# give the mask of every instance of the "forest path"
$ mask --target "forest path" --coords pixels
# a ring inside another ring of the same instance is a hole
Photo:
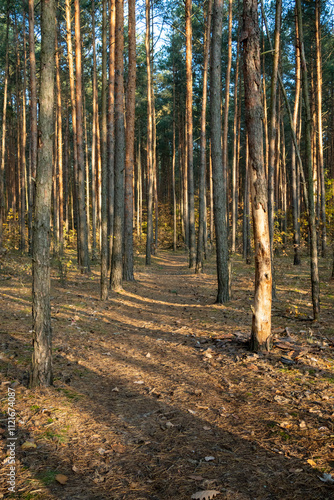
[[[196,275],[187,267],[186,253],[160,251],[149,268],[143,265],[143,256],[137,256],[135,282],[124,284],[124,291],[112,293],[105,304],[99,300],[98,267],[88,276],[80,276],[72,266],[62,284],[57,269],[53,269],[52,304],[55,384],[53,388],[31,391],[21,384],[31,356],[29,325],[30,276],[23,262],[15,271],[12,261],[11,279],[2,286],[3,356],[1,360],[1,380],[16,380],[17,410],[20,414],[17,475],[21,491],[19,498],[62,499],[163,500],[185,500],[200,489],[221,491],[216,499],[235,500],[321,500],[334,498],[332,487],[321,482],[318,476],[333,469],[333,363],[330,340],[323,342],[324,329],[329,336],[332,313],[327,306],[325,322],[313,325],[307,320],[307,262],[297,273],[286,258],[277,262],[281,281],[279,287],[280,300],[274,306],[274,329],[276,344],[271,353],[258,356],[247,351],[246,339],[250,332],[253,270],[236,257],[232,300],[226,305],[214,304],[216,288],[214,260],[212,255],[202,275]],[[333,284],[327,281],[328,291],[322,302],[329,306],[333,301]],[[29,440],[36,444],[37,449],[23,451],[19,445]],[[55,479],[59,472],[67,477],[67,483],[61,486]],[[296,303],[299,308],[299,314],[288,312]],[[312,340],[306,335],[311,326],[313,331]],[[292,361],[290,366],[282,362],[282,357]],[[5,485],[5,474],[0,476]]]

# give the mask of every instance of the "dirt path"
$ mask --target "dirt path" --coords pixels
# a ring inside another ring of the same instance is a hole
[[[30,337],[30,282],[28,261],[15,268],[15,259],[9,261],[2,274],[1,291],[1,336],[2,444],[6,442],[7,381],[14,381],[19,429],[17,433],[17,490],[15,498],[63,499],[186,500],[199,490],[217,490],[217,500],[322,500],[334,498],[334,487],[319,480],[319,476],[334,470],[333,421],[333,332],[329,330],[332,312],[326,310],[323,323],[312,325],[307,319],[305,296],[307,265],[295,279],[293,267],[283,260],[280,265],[289,279],[278,288],[283,299],[274,307],[274,326],[276,345],[270,354],[259,356],[248,353],[246,343],[251,318],[252,270],[237,260],[235,266],[233,300],[226,306],[214,305],[215,282],[213,261],[208,266],[204,275],[196,276],[187,269],[185,255],[161,252],[149,270],[138,257],[136,283],[125,284],[123,293],[113,294],[105,305],[98,301],[98,267],[90,277],[80,276],[70,269],[62,285],[55,270],[53,282],[53,310],[55,388],[31,392],[24,384],[31,354]],[[1,476],[4,496],[7,490],[5,462]],[[332,285],[327,282],[326,300],[332,304]],[[28,450],[22,449],[22,443],[34,443]],[[6,461],[5,446],[0,463]],[[294,314],[288,310],[292,301]]]

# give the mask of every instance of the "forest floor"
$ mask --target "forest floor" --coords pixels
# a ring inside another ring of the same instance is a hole
[[[0,498],[8,497],[7,417],[9,384],[16,390],[16,493],[11,496],[18,499],[157,500],[177,500],[215,498],[225,500],[334,500],[334,487],[328,474],[334,474],[334,280],[330,279],[331,261],[321,260],[321,320],[315,324],[310,318],[312,314],[308,259],[305,254],[301,268],[293,266],[291,255],[276,258],[277,299],[273,305],[274,344],[270,353],[252,354],[246,347],[250,333],[254,275],[254,268],[235,256],[233,267],[232,300],[226,305],[215,305],[216,281],[213,254],[201,275],[195,275],[187,267],[187,258],[184,252],[159,251],[150,267],[145,267],[143,255],[136,256],[135,282],[124,284],[124,291],[111,294],[106,304],[99,300],[99,266],[93,266],[91,275],[80,275],[68,254],[61,267],[54,266],[52,272],[52,308],[54,371],[54,387],[36,390],[27,389],[27,374],[31,357],[31,260],[11,253],[4,258],[0,272],[0,381],[1,385],[0,460]]]

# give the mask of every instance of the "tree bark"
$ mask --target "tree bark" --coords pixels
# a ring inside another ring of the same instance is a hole
[[[123,233],[124,207],[124,179],[125,157],[125,140],[124,117],[124,86],[123,77],[124,25],[123,21],[124,13],[124,0],[116,0],[115,52],[115,192],[114,215],[114,235],[111,274],[111,288],[116,291],[122,289],[122,255]]]
[[[301,4],[300,0],[296,0],[297,15],[299,32],[302,75],[302,85],[306,116],[306,121],[305,125],[306,131],[306,139],[305,137],[306,148],[307,179],[309,214],[309,225],[310,247],[312,299],[314,320],[318,320],[320,313],[320,294],[319,275],[318,262],[317,239],[315,219],[314,198],[313,173],[312,158],[311,135],[312,120],[309,100],[308,79],[303,37],[303,26]]]
[[[101,139],[101,164],[102,168],[101,173],[102,178],[101,205],[101,288],[100,290],[101,300],[107,300],[108,296],[108,223],[107,200],[108,178],[107,138],[107,61],[107,0],[103,0],[102,5],[102,103],[101,110],[102,116]]]
[[[153,239],[153,135],[152,112],[152,102],[151,79],[150,47],[150,0],[146,0],[146,30],[145,43],[146,55],[147,77],[147,182],[148,186],[147,193],[147,229],[146,252],[146,265],[151,265],[151,258]]]
[[[206,206],[205,202],[206,192],[206,130],[207,91],[208,69],[210,41],[211,23],[212,0],[209,0],[207,10],[205,31],[204,38],[204,50],[203,73],[203,91],[201,113],[201,128],[200,151],[201,156],[199,186],[199,222],[197,246],[196,267],[196,273],[202,272],[204,265],[204,249],[205,233],[204,229],[205,223],[205,210]]]
[[[9,73],[9,45],[8,41],[9,27],[9,5],[7,2],[7,16],[6,39],[5,74],[4,80],[3,101],[2,124],[1,149],[0,179],[0,249],[2,248],[3,238],[3,226],[5,218],[5,209],[4,186],[5,163],[6,145],[6,130],[7,108],[8,79]]]
[[[86,273],[90,272],[89,254],[88,247],[88,238],[87,217],[85,203],[85,167],[84,160],[83,137],[83,116],[82,93],[82,74],[81,51],[81,38],[80,15],[80,9],[79,0],[74,0],[75,12],[75,52],[76,56],[75,60],[76,68],[76,107],[77,129],[77,137],[76,135],[77,145],[78,173],[78,198],[79,218],[78,237],[80,241],[79,251],[80,253],[80,264],[81,272]]]
[[[63,222],[64,217],[63,208],[63,149],[62,126],[62,97],[61,92],[60,69],[60,47],[57,34],[56,36],[56,78],[57,100],[57,107],[56,111],[57,121],[57,148],[58,170],[58,185],[59,193],[58,191],[59,203],[58,202],[59,210],[59,246],[58,250],[60,255],[62,255],[64,250],[63,231]]]
[[[321,231],[322,235],[321,242],[322,257],[325,257],[326,253],[326,243],[327,239],[326,230],[326,202],[325,183],[324,166],[323,143],[322,111],[322,72],[321,49],[321,38],[320,15],[320,4],[319,0],[316,0],[315,10],[316,44],[316,58],[317,80],[317,114],[318,148],[318,156],[320,180],[321,206],[320,215],[321,213]]]
[[[192,0],[185,0],[186,39],[186,114],[187,146],[187,158],[188,180],[188,199],[189,221],[189,268],[195,268],[195,247],[196,243],[195,232],[195,218],[194,195],[194,183],[193,160],[193,122],[192,109],[193,105],[192,100],[193,89],[192,66],[192,25],[191,21],[192,11]]]
[[[109,0],[109,89],[108,112],[108,192],[108,230],[109,252],[108,266],[110,271],[113,245],[114,223],[114,170],[115,158],[114,154],[115,150],[114,136],[115,130],[115,115],[114,117],[115,107],[114,97],[115,89],[115,0]]]
[[[255,351],[270,349],[271,324],[272,281],[271,274],[271,255],[268,216],[268,198],[263,156],[263,137],[262,122],[263,110],[261,90],[260,47],[259,41],[258,8],[257,0],[243,0],[243,24],[242,37],[244,52],[244,77],[246,124],[249,146],[249,163],[251,183],[252,212],[255,249],[255,292],[251,339],[251,349]]]
[[[295,144],[292,144],[291,168],[292,186],[292,200],[293,222],[293,231],[294,253],[294,265],[301,265],[300,252],[300,232],[299,209],[299,192],[297,189],[297,175],[296,152]],[[300,52],[298,30],[298,23],[296,17],[295,21],[296,29],[296,40],[295,45],[296,49],[295,78],[295,96],[293,116],[293,130],[296,136],[297,134],[297,128],[299,108],[301,84],[300,63]]]
[[[52,177],[53,125],[54,87],[55,47],[55,0],[42,0],[41,35],[41,73],[39,104],[39,134],[38,157],[34,214],[32,272],[33,276],[32,293],[33,303],[32,307],[33,321],[33,346],[32,365],[30,383],[32,387],[42,385],[48,386],[52,384],[52,341],[50,291],[50,226]]]
[[[237,156],[238,132],[237,128],[238,122],[238,94],[239,86],[238,88],[239,73],[239,25],[238,27],[238,39],[237,43],[236,66],[235,76],[234,95],[234,112],[233,135],[234,140],[233,143],[233,152],[232,175],[232,239],[231,250],[234,254],[236,251],[236,235],[238,215],[238,205],[237,172]]]
[[[222,35],[223,0],[214,0],[213,13],[213,18],[211,60],[211,99],[210,103],[211,121],[211,147],[212,165],[213,183],[214,217],[216,237],[216,247],[217,267],[218,289],[216,303],[226,303],[229,299],[229,276],[228,253],[227,231],[226,214],[226,193],[222,168],[222,149],[221,145],[222,137],[221,110],[221,57]]]
[[[271,82],[271,95],[269,115],[269,143],[268,186],[268,213],[271,251],[272,276],[274,272],[273,265],[273,247],[274,235],[275,199],[274,192],[275,162],[277,166],[278,159],[276,158],[275,149],[277,131],[276,118],[277,84],[278,74],[278,67],[280,51],[281,13],[282,15],[282,0],[276,0],[275,26],[274,41],[273,66]],[[273,282],[273,295],[275,298],[276,292],[274,279]]]
[[[126,146],[125,169],[125,209],[124,232],[124,246],[125,250],[124,255],[123,280],[134,281],[133,244],[133,180],[134,174],[135,152],[134,144],[135,138],[135,101],[136,79],[136,33],[135,0],[128,0],[128,12],[129,62],[126,107]]]
[[[70,0],[65,0],[66,31],[68,61],[70,88],[72,120],[73,140],[73,184],[72,188],[73,194],[73,202],[72,209],[74,218],[73,231],[75,225],[78,232],[79,229],[80,217],[78,206],[78,162],[77,139],[77,123],[76,102],[75,91],[74,68],[72,43],[71,28],[71,5]],[[77,236],[77,254],[78,264],[80,264],[80,240]]]

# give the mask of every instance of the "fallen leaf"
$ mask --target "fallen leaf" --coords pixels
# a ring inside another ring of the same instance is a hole
[[[59,483],[63,485],[65,485],[68,480],[68,477],[62,474],[57,474],[55,478],[55,480]]]
[[[207,456],[206,458],[205,456],[205,461],[207,461],[207,462],[215,460],[215,457],[211,456]]]
[[[196,500],[210,500],[219,494],[220,494],[220,492],[216,490],[205,490],[203,491],[199,491],[192,495],[191,498],[191,499]]]
[[[139,381],[134,381],[134,383],[140,385],[144,384],[144,381],[142,380],[137,380]]]
[[[313,467],[316,467],[317,465],[312,459],[308,459],[307,462],[307,463]]]
[[[21,448],[23,451],[31,449],[36,449],[37,447],[35,443],[28,441],[27,441],[22,444]]]
[[[190,479],[198,481],[202,481],[204,478],[202,476],[198,475],[190,475],[188,476],[189,478]]]

